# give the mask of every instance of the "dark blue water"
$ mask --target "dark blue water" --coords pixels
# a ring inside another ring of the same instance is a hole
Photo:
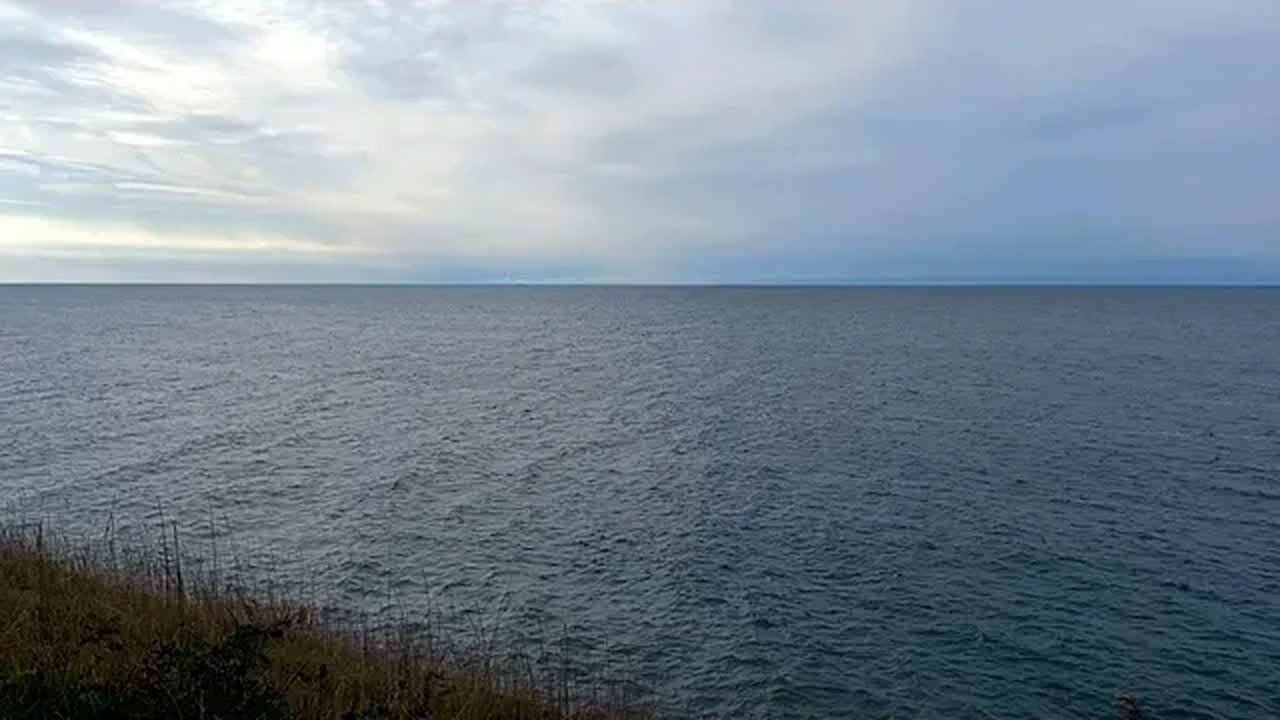
[[[655,689],[666,708],[686,715],[719,717],[1102,718],[1120,690],[1139,695],[1155,718],[1280,718],[1280,292],[1267,290],[1067,289],[39,288],[0,288],[0,488],[9,507],[73,527],[164,512],[194,526],[212,517],[229,545],[273,557],[272,572],[385,612],[385,596],[474,607],[504,627],[549,627],[578,636]]]

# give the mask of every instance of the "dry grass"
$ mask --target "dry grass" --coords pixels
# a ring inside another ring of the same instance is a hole
[[[432,643],[405,634],[373,636],[368,632],[325,622],[306,604],[253,595],[184,576],[175,541],[153,554],[123,561],[51,547],[40,529],[0,531],[0,717],[7,720],[117,718],[371,720],[375,718],[539,719],[640,717],[648,714],[626,702],[597,697],[586,706],[571,694],[569,684],[532,671],[432,651]]]
[[[0,529],[0,720],[382,720],[419,719],[637,720],[653,715],[620,685],[603,692],[579,693],[567,674],[540,672],[533,666],[497,662],[491,654],[442,650],[442,639],[401,631],[379,634],[326,621],[308,604],[243,591],[205,577],[185,577],[175,536],[145,552],[124,555],[73,551],[65,543],[52,547],[40,527]],[[1134,697],[1122,694],[1115,705],[1122,720],[1147,720]]]

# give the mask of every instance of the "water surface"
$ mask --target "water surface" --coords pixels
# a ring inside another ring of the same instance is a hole
[[[1161,718],[1276,718],[1280,707],[1280,291],[1244,289],[1018,289],[3,287],[0,294],[0,487],[9,507],[69,526],[154,520],[158,509],[194,528],[210,519],[247,563],[270,556],[272,573],[381,613],[387,596],[473,608],[509,629],[557,628],[655,688],[665,707],[691,717],[1103,718],[1116,691],[1134,692]]]

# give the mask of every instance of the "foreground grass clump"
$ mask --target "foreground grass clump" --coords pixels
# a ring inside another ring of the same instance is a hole
[[[642,713],[603,703],[589,710],[572,705],[564,688],[479,662],[465,663],[434,657],[427,644],[407,639],[371,641],[367,635],[324,623],[307,605],[258,597],[210,584],[195,590],[167,549],[157,562],[105,562],[86,555],[51,549],[39,534],[0,531],[0,717],[6,720],[154,718],[250,720],[361,720],[413,718],[489,719],[626,718]]]

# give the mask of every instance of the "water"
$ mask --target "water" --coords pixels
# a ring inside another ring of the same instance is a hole
[[[691,717],[1102,718],[1119,690],[1140,695],[1156,718],[1275,718],[1280,708],[1280,291],[1239,289],[935,289],[0,287],[0,486],[11,509],[97,528],[106,516],[153,518],[158,508],[194,527],[213,517],[227,544],[273,556],[272,573],[383,612],[388,592],[410,603],[444,598],[507,627],[564,631],[654,687],[665,708]]]

